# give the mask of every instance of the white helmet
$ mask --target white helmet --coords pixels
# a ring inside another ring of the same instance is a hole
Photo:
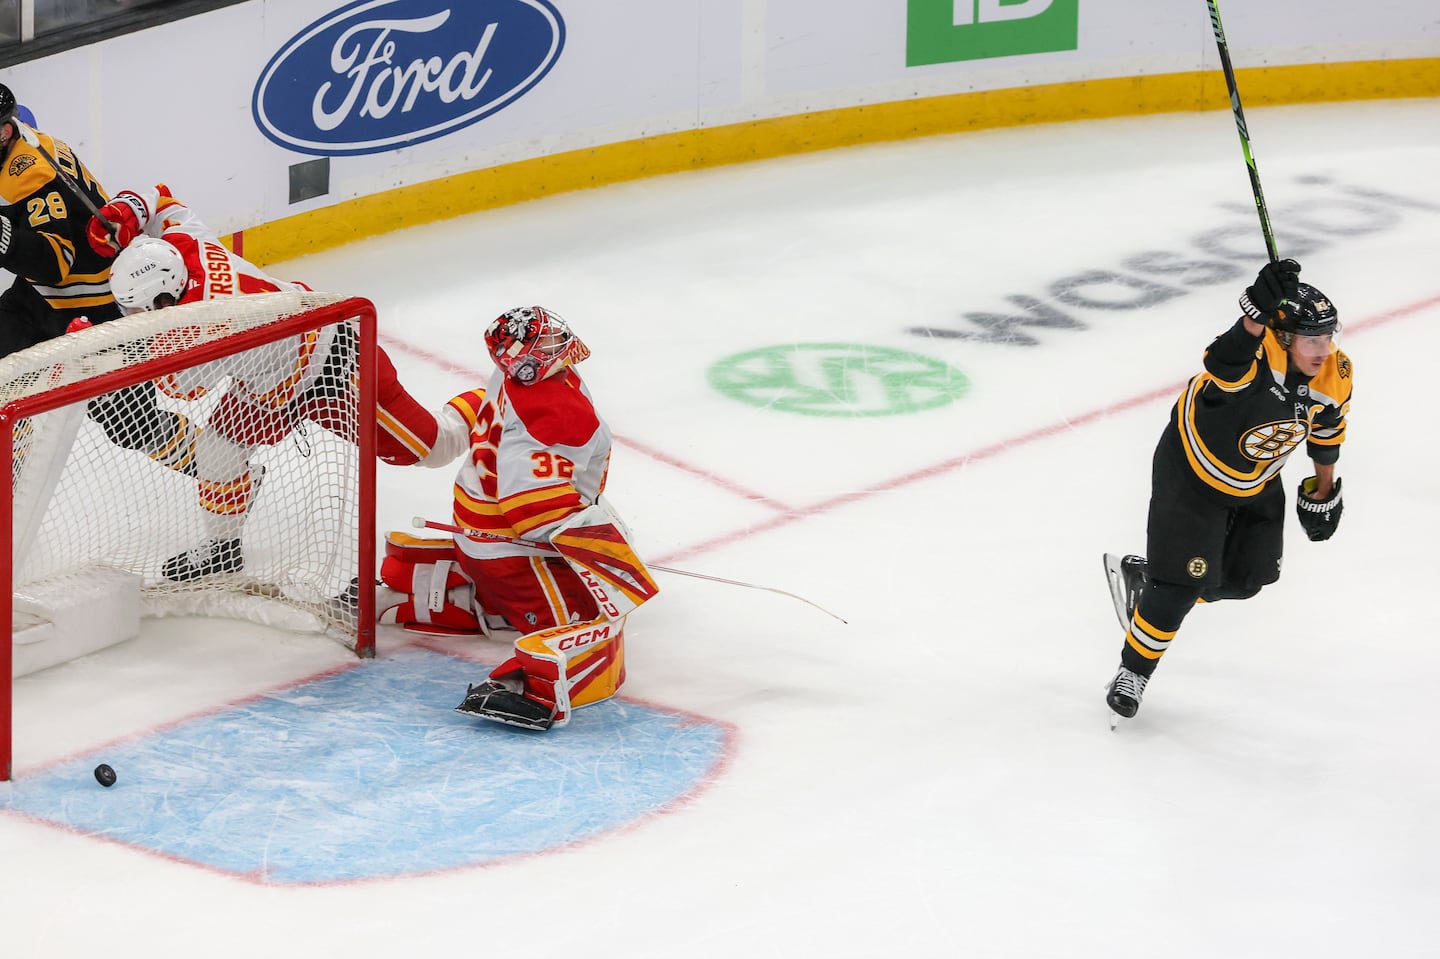
[[[132,241],[115,259],[110,268],[110,287],[117,303],[127,314],[156,309],[155,300],[163,294],[168,294],[178,302],[186,287],[188,274],[183,258],[176,248],[164,240],[147,236],[141,236]]]

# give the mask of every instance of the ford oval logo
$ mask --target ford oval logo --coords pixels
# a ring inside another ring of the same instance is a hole
[[[317,20],[288,41],[267,64],[254,91],[252,108],[257,125],[268,139],[291,150],[318,155],[352,155],[379,152],[426,141],[468,126],[506,107],[536,85],[556,63],[564,44],[564,24],[550,0],[361,0]]]

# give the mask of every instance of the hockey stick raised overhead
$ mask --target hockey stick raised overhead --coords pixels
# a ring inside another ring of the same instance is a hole
[[[558,552],[552,544],[527,541],[429,520],[416,516],[411,520],[414,527],[450,532],[477,540],[504,543],[533,549],[539,552]],[[796,594],[772,587],[722,578],[705,574],[646,563],[648,569],[734,586],[768,591],[792,598],[813,607],[843,623],[848,623],[845,619],[814,602]]]
[[[1256,163],[1250,147],[1247,125],[1244,116],[1234,73],[1216,0],[1207,0],[1215,38],[1238,131],[1269,259],[1274,262],[1279,259],[1266,204],[1260,182]]]

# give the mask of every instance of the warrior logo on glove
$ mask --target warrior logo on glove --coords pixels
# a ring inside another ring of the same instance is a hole
[[[1342,480],[1335,478],[1330,494],[1324,498],[1317,498],[1318,477],[1311,476],[1302,481],[1297,492],[1296,508],[1299,520],[1310,541],[1327,541],[1334,533],[1338,525],[1343,511]]]

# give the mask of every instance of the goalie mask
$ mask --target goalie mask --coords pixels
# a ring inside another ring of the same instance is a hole
[[[156,300],[163,295],[169,295],[175,302],[179,301],[187,286],[188,272],[180,252],[167,242],[158,238],[142,236],[134,240],[113,261],[110,271],[110,287],[117,303],[127,314],[157,309]]]
[[[582,361],[589,356],[589,350],[561,317],[539,306],[511,309],[490,323],[485,332],[486,347],[492,359],[508,378],[522,385],[531,385],[544,379],[559,369]]]

